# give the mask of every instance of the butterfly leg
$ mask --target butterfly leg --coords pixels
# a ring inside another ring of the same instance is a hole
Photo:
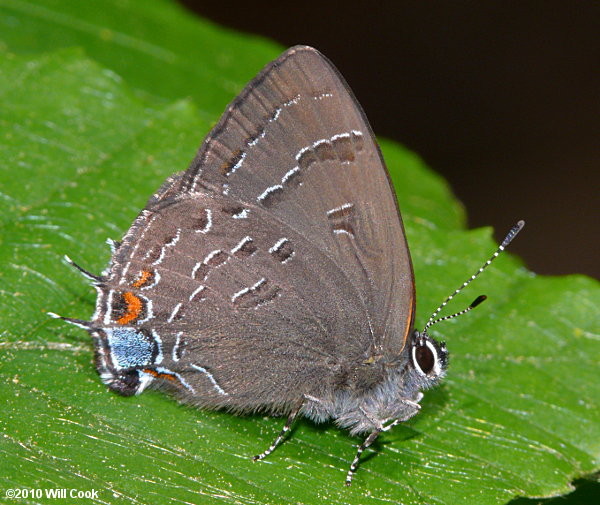
[[[351,464],[346,477],[345,485],[350,486],[352,481],[353,475],[357,469],[361,454],[367,448],[376,440],[381,431],[380,429],[376,429],[371,433],[359,447],[355,457]]]
[[[374,424],[378,426],[367,438],[359,448],[347,474],[345,485],[347,486],[351,485],[352,479],[358,465],[362,452],[372,444],[382,431],[384,432],[389,430],[396,425],[409,419],[415,415],[421,408],[418,402],[422,399],[422,394],[419,395],[416,402],[406,399],[402,402],[414,409],[414,411],[401,418],[396,419],[386,426],[376,419],[361,407],[359,407],[363,414]]]
[[[409,413],[405,416],[394,420],[387,425],[382,427],[380,431],[384,432],[389,430],[398,424],[407,421],[419,412],[421,408],[419,404],[413,401],[405,399],[403,402],[414,409],[413,411]]]
[[[258,461],[263,459],[271,453],[283,440],[286,434],[290,429],[295,419],[299,413],[303,405],[304,401],[302,401],[290,414],[283,428],[277,437],[267,450],[260,454],[253,457],[253,461]]]

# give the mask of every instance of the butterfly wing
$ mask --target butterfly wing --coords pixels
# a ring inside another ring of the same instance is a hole
[[[150,200],[118,248],[97,302],[96,324],[108,327],[134,327],[154,341],[153,367],[138,365],[148,377],[169,379],[184,398],[205,406],[227,406],[240,410],[263,408],[282,409],[298,401],[303,393],[318,394],[319,389],[341,384],[354,365],[389,351],[399,353],[412,326],[414,299],[412,267],[395,198],[378,147],[362,110],[331,63],[311,47],[292,48],[264,69],[228,108],[186,173],[171,177]]]
[[[260,205],[300,232],[316,247],[327,252],[352,281],[368,312],[375,347],[397,353],[410,331],[414,309],[414,281],[410,256],[394,191],[377,144],[365,115],[346,83],[330,61],[313,48],[298,46],[287,51],[263,70],[242,92],[228,108],[221,120],[208,137],[184,177],[181,186],[183,191],[207,191],[226,194],[243,203]]]

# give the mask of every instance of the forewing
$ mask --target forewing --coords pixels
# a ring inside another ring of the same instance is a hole
[[[221,120],[208,137],[177,189],[184,192],[207,192],[225,195],[245,205],[257,205],[304,237],[308,243],[329,257],[333,265],[347,277],[366,311],[372,330],[362,338],[371,338],[375,352],[399,352],[411,329],[414,309],[414,282],[410,257],[394,193],[377,144],[362,109],[333,65],[317,51],[308,47],[297,47],[289,50],[260,73],[228,108]],[[335,299],[349,296],[348,291],[339,289],[330,296]]]

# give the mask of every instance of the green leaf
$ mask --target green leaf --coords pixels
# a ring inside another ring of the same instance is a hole
[[[0,0],[0,36],[4,43],[14,53],[24,53],[46,51],[68,47],[83,47],[90,57],[122,76],[135,91],[165,103],[191,96],[203,114],[212,120],[223,112],[223,107],[264,64],[278,55],[281,48],[272,42],[254,36],[234,34],[203,20],[190,16],[177,3],[166,0],[145,0],[141,2],[110,0],[83,2],[76,0]]]
[[[471,314],[435,328],[435,334],[447,340],[452,362],[445,383],[425,396],[421,415],[385,434],[363,461],[352,488],[343,488],[343,479],[358,440],[330,425],[318,426],[302,420],[290,439],[263,463],[252,463],[251,456],[268,446],[284,420],[253,416],[241,417],[186,408],[158,391],[127,399],[107,392],[92,364],[93,347],[86,333],[46,317],[46,310],[84,319],[93,313],[95,292],[60,260],[65,252],[92,271],[101,271],[110,257],[105,237],[119,238],[165,176],[186,167],[211,124],[245,82],[280,50],[273,44],[224,31],[189,16],[168,2],[154,1],[132,4],[125,2],[69,2],[0,0],[0,33],[6,50],[0,54],[0,138],[3,168],[0,172],[0,402],[0,496],[10,488],[99,490],[92,503],[372,503],[506,503],[516,496],[553,496],[570,492],[572,481],[600,469],[599,338],[600,289],[597,282],[580,276],[554,278],[534,276],[510,255],[500,258],[452,307],[461,308],[482,292],[491,299]],[[418,325],[422,325],[436,305],[469,276],[495,248],[489,229],[464,231],[464,214],[444,183],[413,154],[390,142],[381,142],[398,194],[413,256],[418,290]],[[61,500],[30,499],[31,503],[57,503]],[[528,240],[526,228],[518,240]],[[83,46],[84,52],[64,46]]]

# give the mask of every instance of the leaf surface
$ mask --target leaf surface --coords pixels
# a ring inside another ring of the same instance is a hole
[[[103,270],[110,255],[105,238],[120,238],[149,197],[167,176],[186,167],[210,126],[245,82],[280,51],[270,43],[218,29],[161,0],[132,5],[126,2],[89,3],[4,0],[0,2],[0,33],[5,49],[0,55],[0,138],[2,157],[0,176],[0,356],[0,480],[1,488],[67,488],[100,490],[96,503],[359,503],[502,504],[517,496],[552,496],[570,492],[572,480],[598,471],[600,456],[599,312],[600,290],[596,281],[580,276],[555,278],[534,276],[509,254],[499,259],[451,308],[459,310],[482,292],[491,300],[469,315],[435,327],[433,334],[446,340],[452,355],[448,376],[442,386],[426,394],[421,414],[385,435],[365,456],[351,489],[342,487],[344,475],[359,440],[332,426],[300,422],[289,440],[264,462],[253,464],[250,458],[270,444],[284,420],[196,410],[182,406],[157,391],[126,399],[106,391],[92,365],[93,348],[87,333],[46,317],[46,310],[84,319],[93,313],[95,293],[80,276],[60,260],[65,253],[94,273]],[[470,275],[495,249],[489,229],[465,231],[463,210],[442,179],[427,168],[415,155],[389,141],[381,144],[397,190],[414,261],[418,295],[417,326],[422,326],[435,307]],[[526,228],[517,240],[528,240]]]

